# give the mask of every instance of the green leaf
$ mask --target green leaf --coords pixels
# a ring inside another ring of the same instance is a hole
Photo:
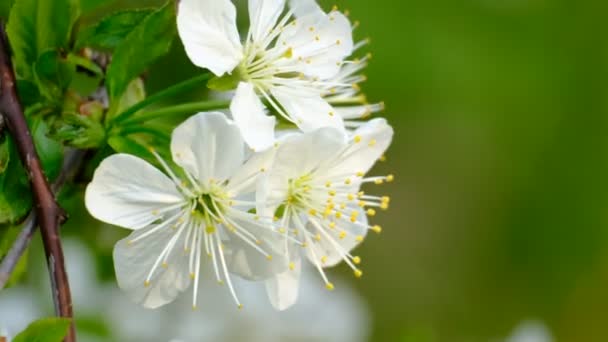
[[[4,173],[6,171],[8,164],[10,160],[10,155],[9,144],[5,141],[3,141],[0,145],[0,174]]]
[[[5,163],[0,174],[0,225],[5,224],[13,224],[21,220],[30,210],[32,206],[32,200],[29,183],[26,173],[23,167],[14,142],[11,137],[7,137],[0,145],[0,160]],[[57,177],[62,164],[63,154],[63,149],[62,145],[48,137],[49,130],[48,126],[39,115],[36,118],[30,119],[28,123],[32,134],[33,139],[46,175],[51,180]]]
[[[22,332],[13,339],[13,342],[61,342],[67,334],[70,324],[70,319],[53,317],[55,318],[46,318],[38,320],[32,323]]]
[[[55,140],[49,137],[50,128],[42,118],[37,117],[31,120],[30,126],[36,149],[40,158],[46,177],[52,181],[58,176],[63,162],[63,146]]]
[[[94,115],[68,114],[64,114],[63,119],[57,123],[58,126],[53,134],[53,136],[71,146],[82,149],[99,148],[105,141],[105,129],[99,121]]]
[[[105,50],[113,50],[123,41],[128,34],[132,31],[148,16],[155,10],[149,9],[142,9],[138,10],[131,10],[114,13],[102,19],[97,23],[83,29],[78,35],[75,47],[77,49],[88,47]]]
[[[32,67],[40,55],[48,50],[68,50],[72,28],[80,13],[79,0],[18,0],[14,5],[10,13],[7,28],[7,32],[14,56],[15,67],[19,76],[28,80],[33,80]]]
[[[43,53],[37,60],[34,66],[35,77],[37,81],[40,93],[44,95],[50,102],[54,102],[59,105],[63,98],[63,94],[69,85],[76,70],[75,65],[68,60],[60,56],[58,52],[54,50],[50,50]]]
[[[22,166],[14,144],[9,136],[2,143],[2,149],[8,150],[8,156],[5,156],[7,163],[4,172],[0,173],[0,224],[12,224],[17,222],[28,213],[32,205],[31,195],[29,189],[29,182]]]
[[[173,2],[169,0],[164,6],[148,15],[143,21],[133,29],[117,47],[114,53],[112,61],[108,67],[107,72],[107,83],[110,99],[114,102],[119,99],[131,81],[145,71],[148,66],[161,56],[165,55],[169,50],[176,31],[175,18],[175,6]]]
[[[118,135],[108,137],[108,145],[115,151],[119,153],[127,153],[141,158],[147,161],[151,164],[159,168],[162,168],[155,156],[150,152],[150,148],[154,139],[146,139],[136,136],[125,137]],[[173,170],[179,178],[182,175],[181,168],[175,168],[171,157],[171,153],[168,148],[169,144],[165,141],[164,144],[154,146],[157,152]]]
[[[21,79],[17,81],[17,87],[20,98],[22,103],[24,107],[28,107],[40,102],[40,93],[37,84],[33,82],[26,80]]]
[[[115,151],[119,153],[125,153],[133,155],[140,157],[149,161],[156,161],[153,155],[146,146],[143,145],[136,141],[136,140],[120,136],[113,136],[108,139],[108,144]]]
[[[220,91],[227,91],[231,90],[236,89],[239,83],[242,78],[237,68],[232,74],[227,74],[221,77],[215,77],[210,80],[207,85],[208,88],[213,90]]]
[[[115,117],[116,113],[120,113],[134,105],[144,100],[146,97],[145,85],[142,79],[138,77],[129,83],[127,88],[116,105],[108,113],[106,117],[106,122],[109,122]]]
[[[111,1],[105,0],[80,0],[80,5],[83,13],[89,12],[96,9],[97,7],[117,2],[114,0],[109,0]]]

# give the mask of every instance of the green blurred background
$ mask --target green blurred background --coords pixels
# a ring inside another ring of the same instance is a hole
[[[352,281],[368,302],[373,320],[372,341],[434,342],[439,341],[489,341],[506,336],[523,319],[543,320],[558,341],[607,341],[608,335],[608,185],[607,44],[608,2],[602,1],[501,0],[335,0],[340,9],[349,9],[353,20],[362,21],[356,32],[358,38],[372,37],[372,45],[367,48],[375,56],[366,73],[370,80],[362,87],[371,100],[387,102],[385,114],[397,132],[387,160],[373,171],[379,174],[394,173],[397,181],[368,190],[392,196],[391,209],[376,218],[384,229],[383,234],[370,236],[357,252],[363,259],[364,278]],[[147,83],[150,93],[197,73],[183,53],[181,43],[176,39],[172,53],[151,69]],[[90,19],[114,8],[159,2],[82,0]],[[66,234],[87,234],[84,215],[74,218]],[[0,1],[0,16],[5,16],[10,0]],[[345,266],[335,272],[354,279]],[[321,1],[329,9],[335,2]]]

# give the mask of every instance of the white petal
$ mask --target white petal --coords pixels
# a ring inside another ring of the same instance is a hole
[[[261,43],[265,37],[269,34],[276,24],[285,7],[285,0],[249,0],[250,31],[253,41],[256,42]]]
[[[272,257],[270,260],[263,254],[241,238],[232,233],[228,233],[229,240],[224,242],[224,252],[229,271],[243,278],[250,280],[265,280],[287,269],[288,264],[280,250],[282,238],[278,233],[272,232],[268,229],[262,228],[247,221],[235,219],[235,221],[246,230],[255,236],[262,243],[258,246]]]
[[[328,14],[311,10],[311,13],[297,19],[294,24],[287,25],[278,39],[277,46],[287,46],[292,48],[292,61],[299,61],[296,65],[298,71],[308,76],[323,79],[330,79],[339,73],[343,60],[352,54],[354,45],[352,35],[352,30],[350,22],[342,13],[334,11]]]
[[[202,68],[207,68],[218,76],[231,72],[243,58],[242,47],[236,23],[236,9],[230,0],[181,0],[178,5],[177,26],[179,34],[188,56],[194,64]]]
[[[162,251],[167,245],[176,231],[169,227],[156,231],[149,236],[131,244],[128,242],[154,228],[153,226],[144,230],[135,231],[128,237],[118,242],[113,251],[114,263],[118,285],[135,302],[149,308],[157,308],[174,300],[178,294],[189,288],[190,282],[188,263],[188,256],[184,252],[182,247],[185,234],[182,234],[169,255],[166,268],[159,264],[150,279],[149,284],[145,283],[149,274]]]
[[[368,231],[367,226],[368,223],[365,211],[358,207],[347,207],[346,212],[350,212],[354,210],[359,212],[357,217],[359,224],[355,224],[349,221],[348,218],[338,221],[335,229],[328,229],[324,228],[326,233],[330,236],[333,242],[324,234],[319,232],[321,239],[320,241],[313,239],[310,247],[306,250],[308,259],[313,263],[317,262],[324,267],[332,267],[343,261],[344,253],[347,253],[354,249],[360,242],[357,237],[360,237],[359,240],[365,237]],[[309,222],[306,227],[314,234],[317,234],[317,227]],[[341,240],[340,235],[343,230],[346,234]],[[323,264],[319,258],[327,257]],[[310,250],[314,248],[314,253]],[[317,260],[313,259],[316,255]]]
[[[93,179],[86,189],[85,204],[90,214],[101,221],[131,229],[141,229],[159,218],[157,211],[161,211],[165,208],[173,206],[185,200],[174,184],[166,175],[142,159],[126,154],[116,154],[105,159],[95,171]]]
[[[312,14],[323,14],[321,7],[317,4],[316,0],[290,0],[289,5],[291,9],[296,17],[301,17]]]
[[[180,125],[172,132],[171,149],[174,161],[190,173],[202,184],[206,184],[210,179],[219,180],[228,179],[242,164],[244,157],[244,143],[238,128],[234,123],[226,118],[222,113],[216,112],[200,113],[190,118]]]
[[[280,142],[271,169],[259,180],[256,196],[259,211],[262,215],[271,216],[280,204],[287,199],[289,180],[308,174],[317,169],[326,159],[339,153],[346,145],[340,133],[330,127],[305,134],[294,134],[287,136]]]
[[[274,147],[261,152],[253,153],[250,157],[236,172],[229,180],[226,189],[230,196],[234,197],[240,194],[245,194],[255,192],[259,178],[268,172],[272,166],[276,150]]]
[[[330,128],[323,128],[310,133],[294,135],[286,138],[279,146],[275,156],[273,165],[269,173],[270,182],[275,183],[275,179],[286,179],[295,178],[312,172],[328,158],[336,154],[346,146],[340,132]]]
[[[301,272],[301,260],[298,255],[297,260],[293,261],[294,265],[294,270],[288,270],[270,279],[266,280],[265,284],[267,293],[270,301],[274,308],[281,311],[288,309],[291,306],[297,301],[299,289],[299,283]]]
[[[304,132],[308,132],[325,127],[332,127],[340,131],[343,136],[345,133],[344,124],[341,117],[320,95],[314,94],[299,94],[296,90],[283,87],[272,88],[272,95],[276,98],[298,127]]]
[[[370,114],[372,111],[368,105],[353,105],[351,106],[344,106],[335,108],[339,115],[345,120],[358,119]]]
[[[359,172],[367,173],[376,162],[385,152],[392,140],[393,134],[393,128],[382,118],[376,118],[359,127],[352,135],[348,150],[343,153],[339,162],[335,162],[328,166],[326,172],[328,176],[353,174]]]
[[[273,145],[274,141],[274,129],[276,121],[275,117],[266,115],[264,107],[262,103],[256,94],[253,86],[249,83],[240,82],[230,107],[233,118],[236,124],[239,128],[244,139],[250,147],[256,151],[262,151]]]

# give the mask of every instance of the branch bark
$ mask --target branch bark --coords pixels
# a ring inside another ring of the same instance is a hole
[[[18,262],[29,245],[38,224],[37,214],[33,210],[25,220],[23,224],[20,233],[3,259],[0,265],[0,291],[5,287]],[[78,171],[85,155],[85,151],[79,150],[69,150],[66,154],[61,172],[57,179],[52,186],[53,193],[57,194],[65,182],[73,177]]]
[[[48,266],[50,274],[53,298],[57,315],[63,317],[72,318],[73,314],[69,285],[65,269],[63,252],[58,230],[60,225],[66,218],[64,212],[57,203],[44,173],[30,133],[16,89],[16,83],[11,61],[9,44],[3,22],[0,22],[0,110],[9,132],[14,139],[22,162],[28,174],[36,206],[36,213],[39,223]],[[67,342],[76,341],[73,321],[65,340]]]

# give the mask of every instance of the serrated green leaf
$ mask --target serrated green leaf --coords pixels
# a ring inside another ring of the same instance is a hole
[[[40,93],[46,97],[48,101],[57,103],[59,105],[65,91],[69,85],[76,70],[75,65],[70,61],[60,56],[59,52],[54,50],[49,50],[40,55],[34,66],[35,80],[36,78]]]
[[[175,18],[175,6],[173,2],[169,1],[164,6],[148,15],[142,22],[133,29],[117,47],[115,50],[112,61],[108,67],[106,78],[110,99],[114,102],[119,99],[131,81],[145,71],[147,67],[161,56],[165,55],[169,50],[176,31]]]
[[[33,80],[33,74],[32,67],[42,53],[48,50],[68,50],[72,28],[80,13],[78,0],[20,0],[15,3],[10,12],[7,28],[7,32],[13,52],[16,71],[19,76],[28,80]]]
[[[77,50],[84,47],[89,47],[106,50],[112,50],[118,46],[125,38],[132,31],[148,16],[155,10],[148,9],[141,9],[139,10],[133,10],[123,11],[111,14],[93,25],[87,27],[79,32],[75,46]]]
[[[67,334],[71,320],[64,318],[59,318],[56,317],[52,318],[46,318],[38,320],[32,323],[22,332],[13,339],[13,342],[61,342]]]

